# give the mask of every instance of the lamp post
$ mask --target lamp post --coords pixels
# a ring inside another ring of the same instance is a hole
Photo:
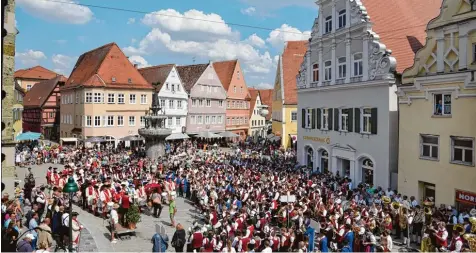
[[[63,189],[63,193],[68,193],[69,195],[69,243],[68,248],[69,252],[73,252],[73,247],[72,228],[72,210],[73,194],[79,190],[78,186],[75,181],[73,177],[70,177],[67,182]]]

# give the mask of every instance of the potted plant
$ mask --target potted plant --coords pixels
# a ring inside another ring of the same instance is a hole
[[[126,216],[125,218],[129,229],[134,229],[136,228],[136,224],[139,223],[141,218],[139,209],[138,205],[131,205],[125,214]]]

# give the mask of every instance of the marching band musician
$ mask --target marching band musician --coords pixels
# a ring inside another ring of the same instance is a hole
[[[109,189],[110,184],[106,185],[106,184],[101,186],[99,198],[100,199],[98,207],[98,212],[102,214],[105,218],[105,216],[107,213],[107,204],[112,201],[112,197],[111,193]]]
[[[447,243],[448,233],[446,229],[446,226],[444,222],[440,222],[438,225],[438,229],[436,233],[434,235],[436,239],[436,244],[435,246],[440,249],[441,248],[445,248],[448,246]]]
[[[422,234],[423,224],[425,216],[424,212],[419,205],[416,205],[415,208],[415,215],[413,219],[413,241],[418,243],[419,245],[421,242],[421,238]]]
[[[462,227],[455,227],[457,228],[453,230],[453,235],[448,249],[453,253],[454,252],[461,252],[463,245],[463,241],[461,237],[461,235],[463,232],[463,231]]]

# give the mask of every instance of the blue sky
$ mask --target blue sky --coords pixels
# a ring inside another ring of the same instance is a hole
[[[16,17],[17,26],[20,33],[17,37],[16,52],[16,69],[25,68],[37,65],[41,65],[68,76],[79,55],[109,42],[116,42],[123,50],[132,62],[145,66],[170,63],[175,63],[181,65],[233,59],[239,58],[245,73],[248,86],[270,88],[274,82],[277,59],[286,40],[299,40],[308,38],[317,10],[312,0],[182,0],[178,1],[148,0],[82,0],[73,2],[69,0],[17,0]],[[76,5],[67,3],[76,3],[132,10],[139,12],[121,11]],[[271,30],[234,26],[229,23],[234,23],[267,28]],[[215,22],[200,21],[210,20]]]

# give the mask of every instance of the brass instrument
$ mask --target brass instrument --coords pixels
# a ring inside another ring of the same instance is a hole
[[[382,196],[381,201],[384,202],[382,203],[386,205],[391,203],[391,198],[387,196]]]
[[[427,201],[429,200],[423,202],[423,206],[428,207],[433,207],[434,203],[435,202]]]
[[[406,229],[407,227],[407,217],[405,215],[403,210],[404,210],[403,206],[400,205],[399,212],[399,224],[401,229]]]
[[[424,213],[427,215],[432,215],[432,211],[431,207],[427,206],[425,206],[424,209]]]
[[[354,225],[352,229],[353,232],[355,233],[359,233],[360,229],[360,226]]]
[[[401,206],[399,202],[394,201],[394,202],[391,203],[392,207],[392,208],[396,210],[400,208],[400,206]]]
[[[471,252],[476,252],[476,234],[464,234],[463,237],[468,243],[469,247]]]
[[[469,221],[472,225],[471,233],[472,233],[476,234],[476,217],[471,217],[470,216]],[[475,249],[474,251],[476,251]]]
[[[459,227],[461,231],[460,234],[460,235],[464,234],[464,225],[462,224],[456,224],[453,226],[453,230],[456,231],[458,230]]]

